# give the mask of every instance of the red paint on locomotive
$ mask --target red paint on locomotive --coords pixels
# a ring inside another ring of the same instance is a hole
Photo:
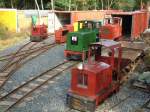
[[[79,66],[72,69],[71,74],[72,75],[71,80],[71,86],[68,92],[67,97],[67,103],[70,108],[72,108],[83,111],[89,111],[93,112],[98,104],[102,102],[104,100],[110,95],[114,92],[118,91],[119,89],[120,83],[119,85],[120,78],[120,74],[121,52],[121,44],[117,42],[110,40],[103,40],[103,41],[96,43],[90,45],[88,57],[88,63],[84,64],[80,64]],[[108,53],[107,55],[103,55],[102,52],[102,47],[104,47],[108,49]],[[95,55],[95,59],[93,62],[91,57],[92,56]],[[117,59],[116,57],[117,54]]]
[[[48,38],[47,27],[47,26],[43,24],[41,25],[32,26],[32,30],[30,39],[32,40],[30,41],[40,41],[44,39]]]
[[[56,43],[65,43],[66,41],[66,36],[68,32],[73,32],[74,30],[73,25],[65,25],[64,27],[59,29],[55,31],[55,39]]]
[[[112,40],[120,38],[122,35],[122,22],[121,18],[117,17],[113,17],[115,18],[109,18],[105,19],[105,23],[100,29],[100,38],[105,39],[112,39]]]

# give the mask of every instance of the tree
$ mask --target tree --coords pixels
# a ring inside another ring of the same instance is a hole
[[[87,10],[100,9],[104,10],[109,9],[121,9],[127,11],[137,10],[141,8],[141,7],[144,8],[146,7],[147,3],[149,0],[37,0],[38,3],[40,7],[40,9],[47,9],[64,10]],[[0,0],[0,7],[9,8],[27,9],[35,9],[36,7],[34,0]]]
[[[147,5],[149,0],[135,0],[134,9],[137,10],[137,9],[146,8]]]

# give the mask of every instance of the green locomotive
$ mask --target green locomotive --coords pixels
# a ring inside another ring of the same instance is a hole
[[[82,21],[78,21],[78,31],[74,32],[71,32],[67,34],[66,50],[64,51],[65,57],[70,58],[68,59],[73,59],[77,60],[82,59],[83,61],[86,57],[88,49],[89,44],[94,42],[99,41],[99,31],[101,24],[102,26],[102,21],[84,20]]]
[[[89,44],[93,42],[96,42],[96,33],[93,31],[77,31],[79,32],[74,32],[68,33],[67,38],[66,46],[65,55],[67,58],[70,58],[77,59],[75,58],[79,59],[76,57],[82,58],[82,60],[85,59],[88,49]]]

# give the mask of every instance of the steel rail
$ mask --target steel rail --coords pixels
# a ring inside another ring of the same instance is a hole
[[[10,96],[11,98],[11,95],[16,93],[20,90],[29,85],[35,81],[35,82],[39,79],[45,76],[49,76],[48,77],[47,79],[43,79],[45,80],[39,84],[38,82],[38,85],[28,92],[25,93],[21,98],[17,99],[17,101],[15,102],[7,108],[4,112],[7,112],[8,111],[18,104],[22,101],[28,96],[36,90],[38,89],[49,82],[51,80],[60,75],[61,73],[77,64],[79,62],[73,62],[67,61],[65,62],[61,62],[63,63],[59,64],[52,68],[42,73],[26,82],[20,86],[16,88],[12,91],[4,96],[0,98],[0,102],[1,101],[5,99]],[[57,72],[53,74],[53,71]],[[68,64],[70,65],[67,65]],[[65,66],[66,65],[68,66]],[[64,66],[66,67],[63,67]]]
[[[18,57],[24,55],[27,51],[30,52],[35,52],[43,47],[49,46],[53,44],[55,44],[57,43],[52,43],[52,44],[46,45],[35,47],[31,49],[25,50],[23,50],[16,54],[15,57]],[[0,56],[0,61],[10,61],[8,59],[12,58],[12,56],[16,53],[11,53],[6,55]]]
[[[58,44],[53,44],[47,47],[43,48],[42,48],[36,52],[34,52],[30,54],[26,53],[28,54],[26,55],[18,60],[19,61],[17,61],[13,64],[16,64],[15,68],[12,69],[8,74],[4,81],[0,86],[0,89],[3,87],[8,80],[13,74],[14,73],[22,66],[29,61],[38,56],[45,52],[50,48],[52,48],[56,46]],[[28,58],[29,56],[30,58],[25,61],[26,62],[21,63],[24,58],[24,61],[27,57]],[[32,57],[30,57],[33,53],[39,53],[37,54]]]

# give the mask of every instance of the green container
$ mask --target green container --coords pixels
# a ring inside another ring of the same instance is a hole
[[[67,34],[67,43],[66,50],[75,51],[80,52],[84,51],[88,51],[88,47],[90,43],[95,42],[96,42],[96,33],[92,31],[79,31],[77,32],[71,32]]]

